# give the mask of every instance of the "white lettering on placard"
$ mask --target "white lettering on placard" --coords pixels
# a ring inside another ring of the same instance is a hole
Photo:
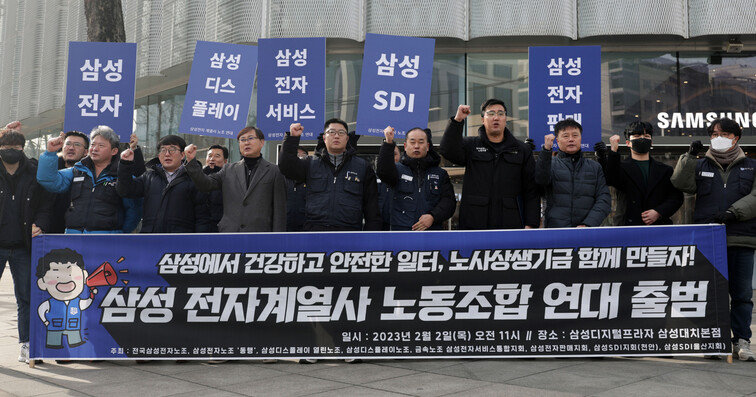
[[[385,98],[389,95],[389,93],[382,90],[375,93],[374,97],[377,102],[373,107],[378,110],[385,110],[388,106],[390,111],[403,111],[407,106],[407,112],[412,113],[414,110],[414,104],[415,94],[408,94],[406,97],[405,94],[394,92],[390,93],[390,101]]]
[[[657,114],[657,126],[662,129],[674,128],[699,129],[709,127],[712,121],[718,118],[729,118],[734,120],[743,128],[749,128],[756,125],[756,113],[738,112],[722,112],[718,113],[714,112],[684,112],[686,113],[676,112],[671,113],[665,112],[661,112]]]

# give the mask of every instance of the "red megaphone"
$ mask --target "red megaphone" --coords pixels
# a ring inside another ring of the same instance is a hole
[[[102,286],[112,286],[116,284],[118,280],[117,273],[109,262],[103,262],[93,273],[87,277],[86,284],[90,289],[90,299],[94,297],[94,293],[92,291],[95,287]]]

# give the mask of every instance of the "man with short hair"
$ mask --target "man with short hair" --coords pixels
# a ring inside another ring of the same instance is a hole
[[[459,216],[460,229],[504,229],[537,228],[540,224],[540,201],[534,179],[534,158],[529,145],[516,139],[506,127],[507,111],[503,101],[496,99],[489,99],[480,107],[483,124],[478,130],[478,136],[463,137],[464,121],[471,112],[469,105],[460,105],[455,116],[449,120],[440,145],[440,152],[447,160],[465,167],[465,172]]]
[[[285,176],[298,182],[305,182],[307,186],[306,201],[306,218],[303,229],[307,231],[325,230],[330,231],[341,231],[380,230],[382,225],[378,204],[378,197],[375,173],[366,160],[356,156],[356,149],[348,144],[349,138],[347,123],[338,119],[331,119],[325,122],[324,143],[325,147],[307,159],[297,159],[297,149],[304,128],[298,123],[293,123],[283,140],[281,157],[279,163],[280,170]]]
[[[396,148],[394,141],[395,129],[389,126],[384,131],[385,140],[380,150],[378,158],[378,175],[385,184],[391,187],[390,226],[391,230],[441,230],[443,222],[452,216],[456,208],[456,200],[453,187],[446,171],[439,167],[440,157],[432,147],[431,135],[422,128],[413,128],[407,132],[404,144],[404,153],[399,162],[393,162],[393,155]]]
[[[625,144],[630,150],[631,156],[622,162],[618,153],[620,136],[614,135],[610,137],[611,148],[606,159],[606,146],[602,141],[595,145],[596,153],[600,163],[605,163],[604,170],[608,186],[613,186],[625,195],[624,224],[629,226],[640,225],[667,225],[672,224],[671,216],[679,209],[683,202],[683,194],[673,186],[670,181],[673,171],[672,167],[655,160],[650,155],[654,127],[649,123],[636,121],[629,124],[624,133],[626,140]]]
[[[753,304],[752,300],[753,290],[752,282],[754,267],[754,251],[756,247],[756,159],[748,158],[738,144],[742,133],[740,125],[731,119],[721,118],[712,121],[707,130],[711,139],[711,146],[702,159],[696,157],[703,149],[703,144],[698,140],[692,142],[688,153],[681,155],[671,178],[672,185],[683,192],[696,194],[695,208],[693,212],[693,221],[700,224],[711,223],[722,223],[726,225],[728,277],[731,306],[730,314],[733,349],[733,356],[744,361],[756,361],[756,354],[750,350],[751,327]]]
[[[13,280],[15,297],[17,304],[17,318],[18,340],[21,346],[18,358],[19,362],[28,362],[31,286],[31,240],[49,229],[52,216],[52,196],[36,182],[36,163],[24,156],[25,136],[17,131],[22,126],[17,122],[13,122],[0,132],[0,276],[8,262]]]
[[[535,178],[536,183],[544,188],[546,197],[546,208],[544,218],[545,228],[599,226],[611,210],[611,198],[601,166],[596,162],[583,157],[581,150],[582,126],[572,119],[566,119],[557,123],[554,127],[555,134],[549,134],[544,137],[544,144],[536,165]],[[552,156],[553,143],[556,138],[559,151],[556,157]]]
[[[79,161],[86,156],[89,146],[89,138],[82,132],[72,130],[65,133],[65,139],[60,158],[64,166],[58,168],[65,168],[72,167]]]
[[[146,171],[141,176],[132,178],[133,170],[141,166],[135,162],[134,152],[129,148],[122,153],[118,170],[117,191],[122,197],[135,198],[144,197],[141,233],[181,233],[208,232],[210,220],[205,195],[199,191],[186,172],[182,162],[186,143],[183,138],[175,135],[168,135],[161,138],[158,144],[158,157],[146,163]]]
[[[86,134],[73,130],[65,133],[65,139],[64,144],[58,159],[58,170],[62,169],[72,167],[79,161],[86,156],[89,146],[89,139]],[[65,233],[65,213],[70,204],[70,191],[55,195],[55,200],[53,206],[53,213],[52,224],[48,233]]]
[[[262,158],[261,151],[265,143],[263,131],[255,127],[249,126],[241,130],[237,137],[242,160],[225,166],[217,173],[205,174],[198,160],[194,162],[197,148],[194,144],[187,146],[185,153],[187,161],[186,170],[199,189],[205,192],[222,189],[224,214],[218,225],[218,230],[223,233],[234,232],[284,232],[286,228],[286,188],[285,179],[276,166]]]
[[[139,203],[131,199],[121,198],[116,191],[117,168],[118,164],[120,138],[110,127],[101,125],[94,128],[91,133],[89,154],[70,168],[57,170],[57,151],[63,147],[65,135],[62,131],[59,137],[49,140],[47,144],[47,151],[40,156],[37,177],[41,185],[50,192],[58,194],[70,191],[71,195],[70,204],[65,214],[66,233],[128,233],[135,229],[139,222],[141,211]]]
[[[209,147],[206,157],[206,164],[202,171],[207,175],[219,172],[225,165],[228,161],[229,155],[228,147],[216,144]],[[223,214],[223,203],[222,190],[214,190],[206,193],[206,205],[208,209],[210,220],[209,232],[218,232],[218,224],[222,218]]]

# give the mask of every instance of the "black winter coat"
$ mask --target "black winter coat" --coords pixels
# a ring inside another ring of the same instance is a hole
[[[52,221],[52,207],[54,196],[37,183],[36,176],[37,166],[35,161],[24,157],[21,161],[16,173],[18,177],[14,192],[8,192],[11,187],[10,176],[7,172],[2,162],[0,162],[0,219],[2,219],[2,212],[6,207],[6,200],[11,196],[15,200],[22,200],[21,207],[21,216],[24,246],[29,252],[31,248],[31,236],[33,224],[39,227],[45,232],[51,229]]]
[[[611,196],[600,165],[595,161],[584,158],[581,153],[573,157],[563,152],[559,151],[557,157],[553,157],[551,150],[542,150],[536,168],[535,179],[538,184],[544,188],[546,199],[546,208],[544,218],[544,224],[545,228],[566,227],[575,227],[581,225],[594,227],[599,226],[609,213],[611,209]]]
[[[298,182],[306,182],[306,220],[303,229],[307,231],[325,230],[338,231],[355,231],[359,230],[374,231],[381,230],[382,222],[378,205],[378,196],[375,172],[365,160],[356,156],[356,150],[351,147],[347,148],[343,162],[337,168],[332,164],[325,149],[306,159],[296,158],[300,139],[287,133],[283,141],[279,169],[284,176]]]
[[[431,230],[440,230],[443,222],[453,216],[456,206],[456,200],[453,186],[446,171],[438,166],[440,162],[440,157],[432,148],[424,158],[416,160],[402,154],[399,164],[394,164],[394,150],[395,144],[383,143],[379,153],[377,169],[377,174],[383,183],[391,187],[390,199],[392,200],[390,207],[390,218],[391,230],[410,230],[423,214],[429,214],[433,216],[434,220]]]
[[[482,125],[478,131],[478,136],[462,137],[464,124],[451,118],[444,133],[440,146],[440,154],[454,163],[466,167],[459,215],[460,229],[511,229],[522,228],[527,225],[536,228],[540,226],[540,200],[534,178],[535,163],[531,147],[517,139],[505,128],[502,151],[497,153],[487,137],[485,129]]]
[[[650,158],[649,167],[648,181],[644,182],[641,170],[632,158],[628,158],[620,162],[620,153],[609,151],[605,168],[605,174],[607,183],[625,194],[626,200],[626,205],[624,217],[624,224],[629,226],[634,225],[644,225],[641,214],[647,210],[654,209],[662,216],[653,225],[665,225],[672,224],[671,216],[679,209],[683,202],[683,194],[673,186],[670,180],[674,168]]]
[[[132,161],[121,160],[118,169],[118,179],[116,188],[119,195],[126,198],[144,197],[141,233],[180,233],[209,232],[210,226],[209,212],[206,205],[207,195],[200,192],[183,167],[178,169],[176,176],[169,184],[164,170],[156,157],[145,165],[147,169],[140,177],[132,177],[133,170],[140,166]]]
[[[218,232],[218,224],[223,216],[223,201],[222,190],[218,189],[207,192],[204,192],[206,199],[206,205],[210,220],[210,223],[208,232]],[[211,168],[206,166],[202,169],[204,174],[208,175],[219,172],[222,168],[218,167]]]

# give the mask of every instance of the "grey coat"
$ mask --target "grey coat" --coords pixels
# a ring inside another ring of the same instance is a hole
[[[600,163],[581,157],[574,163],[566,154],[560,151],[557,157],[552,160],[552,151],[542,150],[536,165],[535,177],[536,183],[544,188],[546,196],[546,208],[544,220],[544,226],[548,228],[561,227],[575,227],[579,225],[594,226],[599,226],[609,213],[611,208],[611,197]]]
[[[203,173],[202,167],[198,161],[194,160],[186,164],[185,168],[190,177],[201,191],[208,191],[222,189],[223,203],[223,216],[218,225],[218,232],[286,232],[286,186],[285,179],[276,166],[264,159],[260,159],[249,187],[246,186],[246,167],[243,160],[235,163],[226,164],[219,172],[207,175]]]

